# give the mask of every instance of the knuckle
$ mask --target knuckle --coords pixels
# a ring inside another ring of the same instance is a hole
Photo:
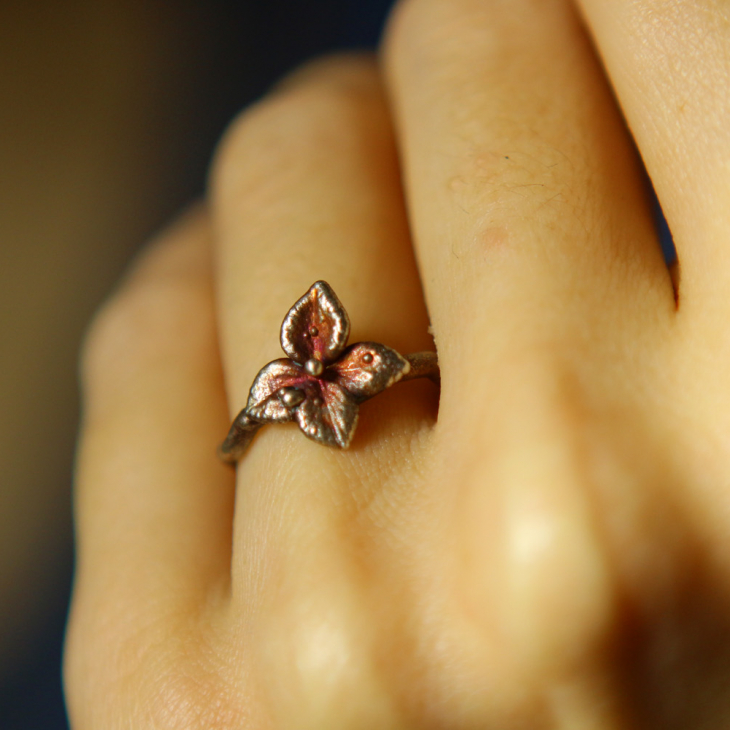
[[[448,3],[441,0],[401,0],[396,4],[386,27],[384,48],[386,56],[398,67],[405,66],[413,70],[426,65],[430,71],[440,71],[432,64],[435,59],[448,68],[450,57],[460,58],[459,50],[464,44],[464,39],[469,39],[478,31],[481,37],[480,48],[489,40],[490,23],[474,22],[481,16],[493,13],[495,2],[476,2],[472,0],[454,0]]]
[[[430,24],[429,19],[434,12],[439,12],[438,3],[434,0],[399,0],[392,11],[387,23],[385,36],[387,49],[397,53],[402,47],[405,51],[416,41]]]
[[[528,15],[534,16],[550,5],[563,6],[564,0],[398,0],[386,26],[386,39],[392,40],[397,45],[401,44],[409,50],[430,47],[438,51],[440,46],[428,41],[440,41],[452,48],[463,47],[465,39],[483,39],[476,47],[484,48],[484,42],[491,39],[498,40],[500,32],[509,24],[515,31],[520,27],[514,25],[515,18],[521,22]]]
[[[545,356],[531,355],[528,363],[511,361],[511,377],[519,381],[520,387],[501,394],[490,391],[490,413],[475,414],[482,424],[475,427],[471,442],[459,446],[467,451],[452,462],[467,464],[460,474],[459,515],[465,552],[489,563],[489,570],[467,573],[459,594],[471,594],[482,626],[497,626],[509,645],[511,660],[520,671],[542,676],[576,667],[597,653],[616,624],[617,580],[610,557],[610,546],[601,525],[600,507],[605,492],[613,487],[605,483],[606,463],[613,463],[619,471],[624,460],[618,447],[604,446],[593,416],[586,412],[585,401],[574,378],[567,373],[546,372]],[[467,457],[474,449],[485,455],[477,463]]]
[[[319,57],[305,63],[290,73],[275,87],[274,91],[282,92],[323,87],[329,88],[331,92],[354,92],[358,90],[365,92],[378,85],[378,73],[374,55],[363,52],[343,52]]]
[[[384,703],[383,693],[372,666],[369,636],[372,631],[366,616],[348,610],[339,605],[325,607],[318,601],[308,600],[278,608],[259,633],[256,653],[259,658],[259,674],[268,678],[268,696],[272,698],[271,710],[280,727],[300,726],[301,718],[307,718],[307,727],[328,727],[334,714],[343,726],[350,726],[350,722],[374,727],[381,726],[377,720]]]
[[[231,188],[237,190],[243,185],[250,194],[268,187],[266,183],[277,177],[271,171],[281,172],[292,169],[292,163],[299,151],[306,148],[327,149],[359,128],[369,117],[368,109],[374,106],[381,108],[384,102],[375,61],[368,55],[348,54],[317,59],[295,71],[261,101],[244,110],[230,125],[218,146],[212,168],[212,186],[214,191]]]

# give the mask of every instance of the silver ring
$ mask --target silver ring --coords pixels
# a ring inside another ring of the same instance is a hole
[[[225,440],[219,448],[219,455],[225,462],[236,462],[244,453],[259,428],[268,423],[281,423],[296,421],[306,437],[325,445],[345,449],[350,445],[357,423],[360,404],[400,381],[426,377],[438,385],[441,380],[436,352],[421,352],[404,356],[384,345],[373,342],[360,342],[347,346],[350,328],[348,315],[332,288],[325,281],[318,281],[291,307],[282,324],[280,340],[282,348],[288,357],[275,360],[264,366],[257,375],[250,390],[247,404],[235,418]]]

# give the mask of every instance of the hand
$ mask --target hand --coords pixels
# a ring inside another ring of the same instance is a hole
[[[84,361],[85,415],[78,470],[79,569],[69,633],[66,674],[70,712],[76,730],[128,728],[282,729],[367,728],[725,728],[730,722],[730,564],[727,547],[730,528],[730,315],[728,246],[730,17],[718,1],[582,0],[583,12],[674,233],[681,269],[676,294],[658,246],[643,171],[601,68],[572,6],[564,0],[412,0],[399,7],[389,28],[381,72],[368,58],[340,58],[309,65],[234,123],[217,156],[208,206],[187,216],[149,249],[93,327]],[[214,454],[260,367],[279,355],[278,330],[287,308],[318,278],[330,282],[351,315],[352,341],[374,339],[405,353],[430,348],[428,309],[441,364],[442,392],[422,380],[398,385],[362,407],[358,430],[349,452],[326,448],[305,439],[294,425],[264,427],[239,465],[236,480]]]

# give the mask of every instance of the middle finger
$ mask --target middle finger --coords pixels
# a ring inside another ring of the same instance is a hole
[[[536,346],[581,347],[600,353],[606,340],[612,345],[619,323],[642,323],[641,311],[653,319],[658,311],[669,315],[673,307],[670,281],[657,243],[641,168],[596,58],[569,1],[534,2],[529,0],[454,1],[410,0],[397,11],[386,46],[386,64],[403,149],[406,187],[413,224],[413,234],[441,361],[444,390],[441,419],[453,403],[460,413],[482,386],[484,367],[516,351],[535,351]]]

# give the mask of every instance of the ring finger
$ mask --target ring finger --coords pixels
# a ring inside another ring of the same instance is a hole
[[[340,296],[352,322],[352,340],[379,341],[403,353],[432,348],[406,222],[393,137],[377,71],[371,58],[320,62],[297,74],[235,125],[223,145],[213,176],[213,213],[218,242],[218,274],[222,352],[232,415],[245,405],[249,388],[261,365],[281,355],[277,338],[283,317],[297,298],[316,280],[325,279]],[[363,556],[356,546],[364,544],[375,519],[384,519],[379,503],[391,504],[406,469],[419,462],[414,456],[433,417],[436,391],[430,383],[405,383],[362,408],[357,433],[348,453],[309,442],[292,425],[263,428],[239,465],[232,570],[234,606],[245,606],[246,647],[259,646],[266,673],[284,688],[273,710],[283,726],[293,726],[285,697],[292,698],[291,712],[324,719],[332,702],[313,686],[320,680],[374,706],[367,698],[377,673],[368,663],[367,607],[371,581],[363,580]],[[343,668],[340,659],[322,655],[323,647],[340,646],[345,655],[359,658]],[[272,637],[286,637],[287,650],[272,651]],[[352,712],[372,712],[348,698]],[[328,638],[322,646],[311,643],[324,631]]]

